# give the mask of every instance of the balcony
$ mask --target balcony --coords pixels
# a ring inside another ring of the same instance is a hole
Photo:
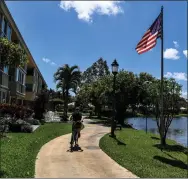
[[[18,82],[16,82],[16,87],[17,93],[19,93],[25,95],[25,89],[26,87]]]
[[[8,83],[9,85],[8,81],[9,83],[9,78],[8,74],[6,74],[2,71],[0,69],[0,87],[7,88],[8,90]]]
[[[11,90],[11,95],[14,96],[20,95],[21,96],[25,96],[25,86],[18,82],[12,81],[10,83],[9,81],[10,92]]]
[[[27,74],[26,79],[26,83],[31,84],[33,84],[35,81],[35,77],[33,76],[28,76]]]

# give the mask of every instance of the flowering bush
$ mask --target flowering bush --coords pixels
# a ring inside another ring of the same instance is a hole
[[[0,38],[0,47],[1,61],[2,65],[7,66],[24,66],[27,62],[27,57],[26,53],[19,45],[9,41],[8,39],[4,38]]]
[[[11,116],[12,118],[19,119],[23,119],[27,118],[31,116],[33,112],[32,110],[23,106],[14,105],[6,104],[0,104],[0,113],[3,117],[4,116],[7,114]]]
[[[14,105],[6,104],[0,104],[0,116],[1,114],[0,121],[0,136],[3,136],[4,133],[9,132],[32,132],[33,129],[30,123],[27,121],[33,113],[33,110],[27,108],[23,106]]]

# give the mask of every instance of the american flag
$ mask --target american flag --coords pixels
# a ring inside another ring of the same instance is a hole
[[[140,41],[137,45],[136,48],[136,52],[137,50],[138,54],[141,54],[148,51],[154,47],[155,47],[156,43],[157,43],[157,39],[161,37],[162,21],[162,15],[160,12],[160,15],[159,15],[151,26],[144,35]]]

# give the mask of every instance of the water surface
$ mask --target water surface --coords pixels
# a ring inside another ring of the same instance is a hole
[[[178,143],[187,147],[187,135],[188,137],[187,130],[187,117],[181,117],[173,119],[173,120],[170,126],[168,131],[167,138],[174,140]],[[133,124],[133,127],[136,129],[141,130],[145,130],[146,128],[146,122],[145,118],[138,117],[134,118],[130,118],[125,120],[130,124]],[[151,132],[155,134],[158,134],[158,130],[157,125],[155,120],[151,118],[148,118],[147,123],[148,132]]]

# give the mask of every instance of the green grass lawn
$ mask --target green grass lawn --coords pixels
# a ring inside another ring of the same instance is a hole
[[[103,151],[118,163],[129,170],[135,174],[139,177],[144,178],[150,178],[148,177],[155,178],[187,178],[188,174],[187,157],[187,149],[170,140],[167,140],[167,148],[162,151],[160,149],[160,144],[159,146],[160,141],[157,135],[151,134],[145,134],[145,132],[131,129],[124,129],[121,131],[116,131],[116,139],[111,138],[106,134],[100,141],[100,146]]]
[[[0,162],[1,160],[0,177],[3,178],[7,177],[10,178],[29,178],[34,177],[35,163],[36,157],[40,149],[44,144],[53,139],[57,137],[71,132],[71,125],[69,124],[54,123],[52,124],[46,124],[40,127],[33,133],[12,133],[8,134],[9,138],[3,138],[1,141],[1,155]]]

